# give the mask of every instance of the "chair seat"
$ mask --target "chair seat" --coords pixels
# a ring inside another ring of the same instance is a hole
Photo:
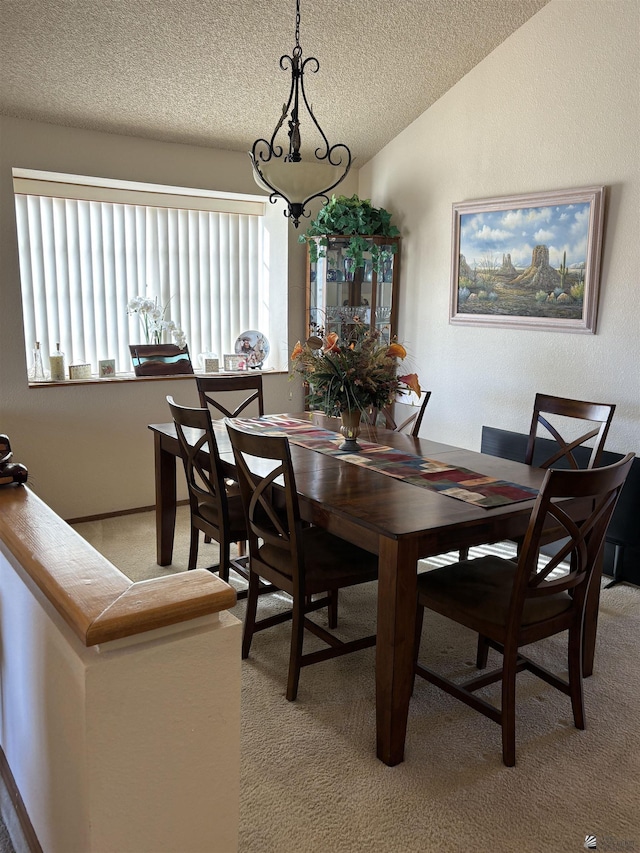
[[[481,620],[501,628],[506,627],[512,590],[518,563],[494,556],[485,557],[450,565],[421,574],[418,579],[418,594],[420,603],[436,610],[445,609],[447,615],[453,608],[459,614],[467,616],[467,620],[476,623]],[[570,609],[573,600],[565,591],[525,601],[521,625],[527,626],[553,617]]]
[[[377,556],[331,534],[319,527],[309,527],[302,530],[305,571],[305,586],[309,594],[361,583],[377,579],[378,561]],[[292,578],[292,571],[290,551],[265,543],[258,549],[258,559],[275,568],[284,575]],[[339,562],[335,561],[338,554],[341,558]]]
[[[227,502],[229,517],[228,521],[229,527],[229,533],[231,541],[235,541],[237,536],[237,541],[246,539],[246,527],[244,511],[241,497],[239,493],[233,493],[228,496]],[[203,503],[201,502],[198,507],[198,513],[205,520],[217,527],[221,526],[216,509],[209,503]]]

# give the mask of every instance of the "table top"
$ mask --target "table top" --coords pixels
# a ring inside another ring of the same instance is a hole
[[[418,537],[420,556],[429,556],[449,549],[490,541],[492,537],[508,538],[525,532],[533,501],[524,501],[487,509],[432,491],[291,443],[291,453],[303,518],[321,525],[373,551],[378,551],[377,536],[391,538]],[[384,429],[364,427],[361,437],[419,455],[470,469],[476,472],[536,489],[540,486],[546,472],[528,465],[422,438],[416,438]],[[339,421],[318,413],[304,412],[286,416],[309,420],[320,426],[338,431]],[[233,467],[233,457],[226,429],[216,429],[220,456],[225,464]],[[150,424],[151,430],[169,439],[175,438],[174,424]]]

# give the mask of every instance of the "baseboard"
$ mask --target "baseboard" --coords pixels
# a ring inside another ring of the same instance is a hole
[[[0,775],[4,789],[0,798],[0,810],[16,853],[44,853],[39,842],[5,755],[4,751],[0,746]]]
[[[155,505],[147,506],[93,515],[68,519],[66,519],[67,523],[71,525],[93,521],[98,521],[133,514],[155,511]],[[176,502],[176,506],[188,505],[189,501],[185,499]]]

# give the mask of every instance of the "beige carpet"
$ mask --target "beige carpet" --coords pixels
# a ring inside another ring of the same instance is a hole
[[[242,768],[240,853],[396,853],[461,853],[469,850],[496,853],[582,851],[587,833],[597,836],[597,850],[640,851],[640,589],[622,584],[602,594],[595,675],[585,681],[587,729],[581,733],[573,727],[569,699],[527,673],[519,676],[516,768],[508,769],[501,764],[500,727],[419,679],[411,704],[404,764],[390,769],[375,759],[374,652],[373,648],[302,670],[298,701],[289,704],[284,697],[290,628],[286,624],[255,636],[250,659],[243,664]],[[188,513],[184,507],[179,512],[174,565],[163,570],[155,564],[154,514],[148,513],[76,525],[76,529],[133,580],[184,570],[188,548]],[[425,619],[421,657],[451,674],[463,674],[474,666],[474,635],[434,615]],[[374,584],[340,593],[340,626],[346,638],[366,633],[375,622],[376,588]],[[563,670],[564,645],[558,637],[539,645],[544,664]],[[215,563],[216,546],[201,544],[199,566]],[[268,603],[265,596],[262,607],[282,607],[282,601]],[[482,693],[497,698],[495,686]],[[242,619],[242,602],[233,611]]]

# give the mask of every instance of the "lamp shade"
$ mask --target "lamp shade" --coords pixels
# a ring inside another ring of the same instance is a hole
[[[253,175],[256,182],[261,188],[271,193],[274,189],[287,200],[292,203],[302,204],[311,198],[323,194],[326,189],[334,186],[343,177],[344,165],[333,166],[325,163],[303,161],[297,162],[286,161],[281,158],[274,158],[266,163],[254,164]]]

